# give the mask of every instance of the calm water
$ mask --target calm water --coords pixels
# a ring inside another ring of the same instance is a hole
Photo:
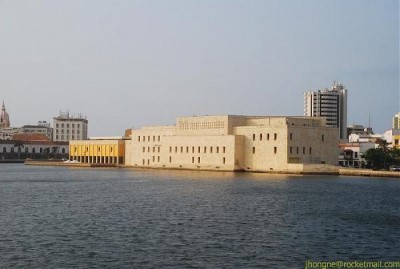
[[[398,260],[400,251],[400,179],[364,178],[325,176],[276,176],[263,174],[138,170],[118,169],[70,169],[1,164],[0,172],[0,268],[212,268],[302,268],[306,259],[319,260]]]

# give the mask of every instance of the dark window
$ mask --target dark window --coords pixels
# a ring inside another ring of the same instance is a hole
[[[312,154],[312,148],[310,146],[309,150],[309,154]]]
[[[268,132],[267,136],[267,140],[270,140],[270,136]]]
[[[278,153],[277,152],[277,147],[274,147],[274,154]]]
[[[277,133],[274,133],[274,140],[277,140]]]
[[[256,135],[254,133],[253,135],[253,141],[255,141],[255,139]]]
[[[322,142],[324,142],[324,138],[325,138],[323,133],[322,136]]]
[[[263,138],[261,133],[259,136],[260,137],[260,141],[262,141]]]
[[[252,148],[253,154],[255,154],[255,147]]]
[[[293,134],[291,132],[290,134],[290,140],[294,139],[293,138]]]

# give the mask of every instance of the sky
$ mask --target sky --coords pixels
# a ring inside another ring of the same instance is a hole
[[[189,0],[37,0],[0,0],[0,101],[4,99],[12,127],[36,123],[40,120],[50,121],[62,111],[68,111],[72,114],[84,114],[89,121],[89,136],[123,135],[125,129],[151,125],[174,124],[177,116],[233,114],[238,115],[303,115],[303,92],[329,87],[336,79],[348,88],[348,124],[371,124],[375,132],[382,132],[391,128],[393,114],[400,112],[399,65],[399,0]]]

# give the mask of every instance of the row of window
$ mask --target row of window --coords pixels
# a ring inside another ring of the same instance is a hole
[[[268,133],[264,136],[261,132],[259,135],[260,136],[258,136],[260,141],[262,141],[264,137],[267,139],[265,140],[270,140],[270,134]],[[273,134],[273,139],[276,140],[277,140],[278,134],[276,133]],[[256,134],[253,134],[252,137],[253,141],[255,141],[257,136]]]
[[[138,136],[138,142],[146,142],[146,138],[147,138],[147,142],[151,142],[151,138],[152,138],[152,141],[155,142],[156,142],[156,138],[157,138],[157,142],[160,142],[160,136],[157,136],[157,137],[153,135],[154,136]]]
[[[224,128],[225,124],[224,125],[224,121],[212,121],[210,122],[190,122],[192,123],[184,122],[180,123],[181,130],[182,129],[187,129],[185,130],[192,129],[217,129]]]
[[[68,128],[70,127],[70,124],[66,124],[62,123],[63,124],[56,123],[56,128],[59,128],[60,125],[62,129],[63,128],[64,128],[65,125],[67,129]],[[72,128],[76,127],[75,126],[75,124],[71,124]],[[79,127],[80,129],[80,124],[76,124],[78,129]]]
[[[157,151],[159,154],[160,150],[160,147],[159,146],[157,147],[152,147],[152,151],[153,153]],[[151,147],[147,147],[147,152],[151,152]],[[145,152],[146,152],[146,147],[143,147],[142,151]]]
[[[195,163],[200,164],[201,162],[201,157],[196,157],[198,158],[192,157],[191,160],[193,164]],[[159,164],[160,160],[160,156],[152,156],[152,161],[153,163],[158,162]],[[150,159],[142,159],[142,165],[146,165],[147,162],[147,165],[150,165]],[[226,163],[226,159],[224,156],[222,159],[222,163],[224,164]],[[172,163],[172,156],[169,156],[169,163]]]
[[[220,146],[213,147],[213,146],[208,147],[204,146],[205,147],[198,146],[197,149],[197,153],[221,153],[219,152],[224,153],[226,152],[226,147],[224,146],[220,147]],[[180,150],[180,153],[189,153],[190,149],[191,148],[187,146],[185,147],[182,146],[179,148],[180,147],[175,146],[174,149],[175,154],[176,152],[177,154],[180,148]],[[195,153],[196,149],[196,147],[192,146],[191,149],[191,153]],[[169,152],[171,153],[173,152],[173,148],[171,145],[169,148]]]
[[[65,129],[65,133],[75,133],[75,129]],[[77,129],[76,133],[79,134],[80,134],[80,129]],[[56,134],[60,133],[59,132],[59,129],[56,129]],[[64,133],[64,129],[61,129],[61,133],[63,134]]]
[[[24,148],[26,149],[22,150],[26,153],[36,153],[36,148],[32,148],[31,151],[32,152],[29,152],[29,148],[27,147]],[[13,153],[18,152],[18,147],[11,147],[9,153]],[[4,146],[2,152],[4,153],[8,153],[6,146],[5,148]],[[66,149],[64,148],[62,148],[61,151],[61,153],[66,153]],[[44,149],[42,148],[40,148],[39,151],[39,153],[43,153]]]
[[[85,146],[87,147],[83,149],[83,153],[89,153],[89,146]],[[78,148],[76,145],[73,150],[75,154],[76,153],[78,152]],[[98,146],[97,148],[98,152],[101,152],[101,146]],[[112,153],[114,148],[112,145],[110,148],[110,152]]]
[[[302,153],[305,154],[306,154],[306,147],[303,147],[302,149]],[[293,147],[290,147],[289,150],[290,154],[293,154]],[[311,154],[312,154],[312,147],[309,147],[308,153]],[[297,147],[296,148],[296,154],[299,154],[300,151],[298,150],[301,148]]]

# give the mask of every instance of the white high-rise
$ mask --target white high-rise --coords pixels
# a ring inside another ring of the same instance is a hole
[[[71,117],[68,112],[64,113],[60,113],[59,117],[54,117],[53,134],[53,141],[61,141],[82,140],[86,140],[88,135],[88,120],[81,115],[77,117]]]
[[[334,82],[330,89],[327,88],[316,91],[304,92],[304,115],[312,117],[326,117],[327,126],[339,128],[340,139],[347,139],[347,94],[347,90],[344,85],[340,83]]]

